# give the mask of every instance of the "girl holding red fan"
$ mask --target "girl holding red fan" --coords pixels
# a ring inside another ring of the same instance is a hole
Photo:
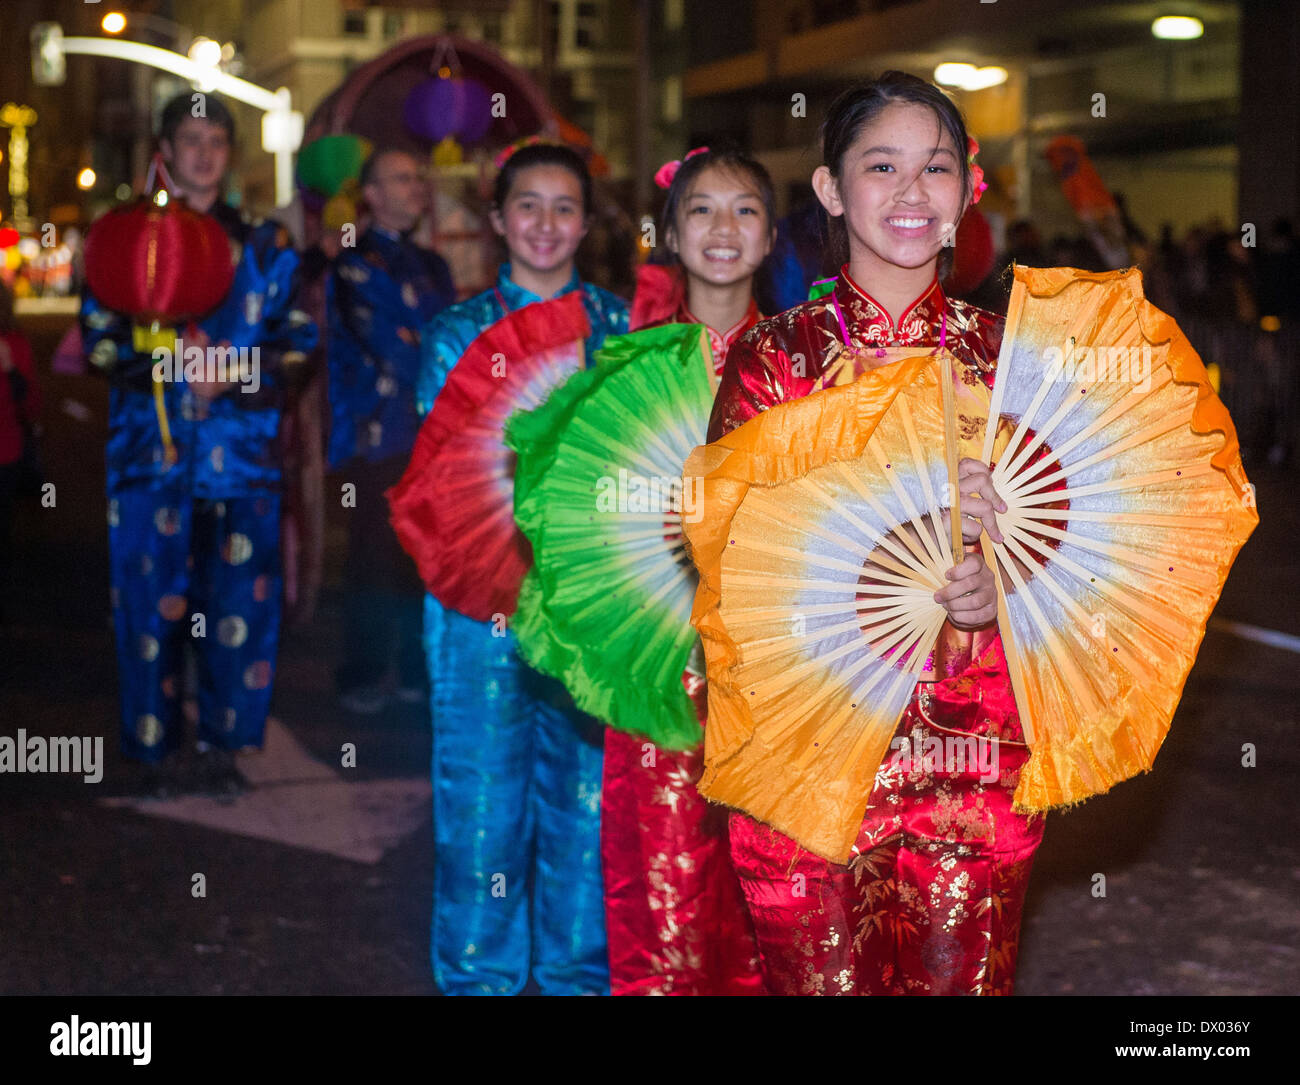
[[[435,854],[432,958],[436,983],[445,994],[518,994],[532,975],[543,994],[603,994],[609,991],[599,846],[599,803],[602,757],[599,722],[578,711],[560,685],[532,671],[519,659],[509,624],[476,620],[451,609],[426,595],[424,638],[432,687]],[[532,141],[500,160],[491,223],[509,251],[494,288],[440,312],[422,334],[423,361],[416,399],[422,416],[429,413],[453,368],[482,332],[520,309],[579,291],[591,332],[585,345],[588,358],[609,335],[627,330],[627,308],[615,295],[579,280],[574,259],[593,212],[591,179],[580,155],[566,147]]]

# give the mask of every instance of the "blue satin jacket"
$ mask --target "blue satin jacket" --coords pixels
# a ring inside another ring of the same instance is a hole
[[[197,324],[213,344],[225,343],[247,352],[242,384],[205,404],[186,385],[182,372],[162,384],[165,410],[178,460],[168,465],[151,385],[154,357],[135,351],[130,317],[103,307],[87,289],[83,296],[81,316],[84,345],[93,364],[107,374],[111,382],[107,460],[109,491],[128,483],[178,487],[196,498],[217,499],[250,495],[280,486],[281,468],[275,445],[287,371],[302,364],[319,339],[316,323],[295,305],[299,259],[286,229],[274,222],[247,224],[233,208],[223,204],[211,209],[232,239],[239,255],[233,284],[224,301]],[[184,328],[175,332],[184,341]]]
[[[328,460],[332,469],[357,456],[373,462],[410,454],[419,426],[414,390],[420,369],[420,332],[434,315],[455,301],[455,290],[445,260],[396,234],[372,226],[354,248],[344,249],[336,259],[326,287],[329,318],[329,381],[332,422]]]

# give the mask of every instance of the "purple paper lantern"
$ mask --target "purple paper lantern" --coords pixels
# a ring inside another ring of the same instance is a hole
[[[415,86],[405,100],[403,114],[406,127],[415,134],[436,143],[449,136],[456,136],[464,143],[473,143],[483,138],[492,124],[491,95],[487,88],[477,80],[457,78],[432,78]]]

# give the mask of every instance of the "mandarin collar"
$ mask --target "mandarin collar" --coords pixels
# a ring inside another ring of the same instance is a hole
[[[927,287],[902,313],[896,325],[886,308],[873,297],[850,276],[848,263],[841,267],[839,290],[843,291],[844,300],[855,299],[868,306],[869,326],[878,328],[887,333],[888,341],[894,341],[900,338],[900,328],[906,328],[911,320],[920,317],[928,327],[937,322],[947,304],[937,274]]]
[[[755,300],[752,296],[748,308],[740,320],[730,328],[721,332],[711,327],[691,313],[684,297],[681,303],[677,317],[679,322],[704,325],[711,338],[721,342],[725,346],[729,347],[732,342],[762,318]]]
[[[512,312],[529,304],[551,299],[546,299],[519,285],[511,277],[511,264],[507,261],[499,269],[496,287]],[[554,296],[559,297],[578,289],[580,285],[580,279],[575,265],[574,271],[568,283]]]

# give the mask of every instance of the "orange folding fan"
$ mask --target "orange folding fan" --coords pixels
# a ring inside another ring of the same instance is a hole
[[[1137,271],[1100,274],[1018,268],[991,403],[961,406],[978,425],[957,450],[996,463],[993,482],[1010,507],[999,520],[1005,543],[982,545],[1000,573],[1000,629],[1031,757],[1023,771],[1015,802],[1032,811],[1081,800],[1151,766],[1232,561],[1257,520],[1228,415],[1209,387],[1203,366],[1171,319],[1144,301]],[[692,617],[704,640],[710,683],[703,794],[752,814],[830,860],[847,861],[878,769],[946,616],[932,596],[955,561],[942,513],[951,504],[952,410],[945,415],[942,390],[954,359],[941,352],[909,353],[852,381],[773,408],[691,456],[685,474],[701,477],[703,520],[685,528],[702,579]],[[967,401],[983,390],[957,384]]]

